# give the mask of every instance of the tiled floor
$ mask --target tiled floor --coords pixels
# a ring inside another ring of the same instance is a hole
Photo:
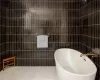
[[[1,71],[0,74],[0,80],[57,80],[56,71],[55,67],[11,67],[6,69],[4,70],[6,71]]]

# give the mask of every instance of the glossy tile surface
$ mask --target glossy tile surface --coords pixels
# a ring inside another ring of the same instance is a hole
[[[73,48],[78,50],[79,40],[79,34],[80,30],[79,23],[79,17],[80,1],[78,0],[37,0],[6,0],[8,1],[3,1],[1,5],[7,9],[3,11],[7,12],[5,17],[4,15],[2,20],[1,18],[2,22],[4,18],[6,21],[5,27],[6,29],[6,34],[5,32],[6,38],[6,53],[4,54],[2,54],[2,59],[8,57],[12,56],[16,56],[17,58],[17,66],[51,66],[55,65],[54,58],[54,53],[56,49],[61,48]],[[41,35],[42,34],[49,35],[49,47],[46,49],[38,49],[37,46],[37,35]]]
[[[100,0],[89,0],[85,3],[83,3],[83,5],[80,10],[80,14],[81,28],[81,37],[80,42],[84,47],[85,48],[87,49],[84,51],[86,53],[92,51],[92,49],[96,48],[100,48]],[[96,58],[92,58],[92,59],[96,65],[98,69],[96,80],[100,80],[100,56]]]
[[[5,27],[6,19],[3,18],[6,16],[6,11],[5,11],[5,7],[3,7],[4,6],[4,4],[2,4],[0,3],[0,71],[2,69],[2,54],[5,54],[6,53],[6,35],[5,35],[6,34],[6,27]],[[5,6],[7,6],[5,5]]]

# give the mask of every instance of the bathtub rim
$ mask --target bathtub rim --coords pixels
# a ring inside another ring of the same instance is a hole
[[[70,72],[64,69],[61,65],[60,63],[59,65],[59,62],[57,60],[55,55],[56,51],[66,49],[68,49],[76,51],[78,50],[68,48],[59,48],[61,49],[57,49],[54,54],[55,62],[57,62],[60,67],[64,70],[64,71],[77,76],[86,76],[84,77],[89,76],[90,76],[97,73],[97,67],[96,66],[91,59],[86,56],[92,63],[93,64],[95,68],[95,72],[87,74],[79,74]],[[82,52],[80,52],[80,53],[81,53]],[[79,51],[78,51],[78,52],[79,52]]]

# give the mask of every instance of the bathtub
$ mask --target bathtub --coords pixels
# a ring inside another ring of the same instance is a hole
[[[56,50],[54,55],[55,59],[57,72],[58,78],[58,80],[95,80],[95,76],[96,76],[97,69],[94,63],[87,57],[85,57],[86,61],[85,61],[83,57],[80,57],[81,54],[83,54],[75,50],[67,48],[64,48]]]

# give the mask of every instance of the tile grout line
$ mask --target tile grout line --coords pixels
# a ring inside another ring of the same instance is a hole
[[[21,35],[29,35],[36,36],[34,35],[38,36],[37,35],[36,33],[32,34],[3,34],[6,35],[10,35],[8,36],[12,35],[16,35],[15,36],[19,35],[23,36]],[[52,35],[67,35],[65,36],[70,35],[68,36],[75,35],[81,35],[79,34],[69,34],[71,35],[67,34],[49,34]]]
[[[40,59],[44,59],[42,60],[47,59],[48,59],[52,60],[50,59],[54,60],[54,58],[16,58],[18,61],[18,59],[20,60],[23,59],[23,60],[27,59],[25,60],[30,59],[34,59],[32,60],[37,59],[35,60]]]
[[[57,1],[12,1],[14,0],[10,1],[11,2],[26,2],[24,3],[29,2],[81,2],[79,1],[59,1],[61,0]]]
[[[81,9],[87,6],[92,2],[96,0],[93,0],[84,6],[79,9]]]
[[[91,37],[91,38],[100,39],[99,37],[90,36],[82,34],[80,35],[84,36]]]
[[[79,17],[80,19],[85,17],[88,16],[96,14],[98,12],[100,12],[100,10],[98,10],[94,12],[83,16]]]
[[[5,53],[7,50],[5,51],[0,53],[1,54]]]
[[[83,43],[79,42],[81,44],[91,49],[92,49],[92,48]]]
[[[78,26],[70,26],[66,25],[68,26],[61,26],[59,27],[55,26],[52,27],[56,28],[67,28],[72,27],[70,28],[77,27],[82,27],[77,25]],[[27,26],[7,26],[1,25],[1,26],[9,28],[9,27],[13,28],[17,27],[16,28],[18,27],[19,28],[27,27]],[[48,26],[44,26],[38,27],[40,26],[37,27],[29,26],[28,27],[37,28],[43,28]],[[48,28],[51,28],[49,25]]]

